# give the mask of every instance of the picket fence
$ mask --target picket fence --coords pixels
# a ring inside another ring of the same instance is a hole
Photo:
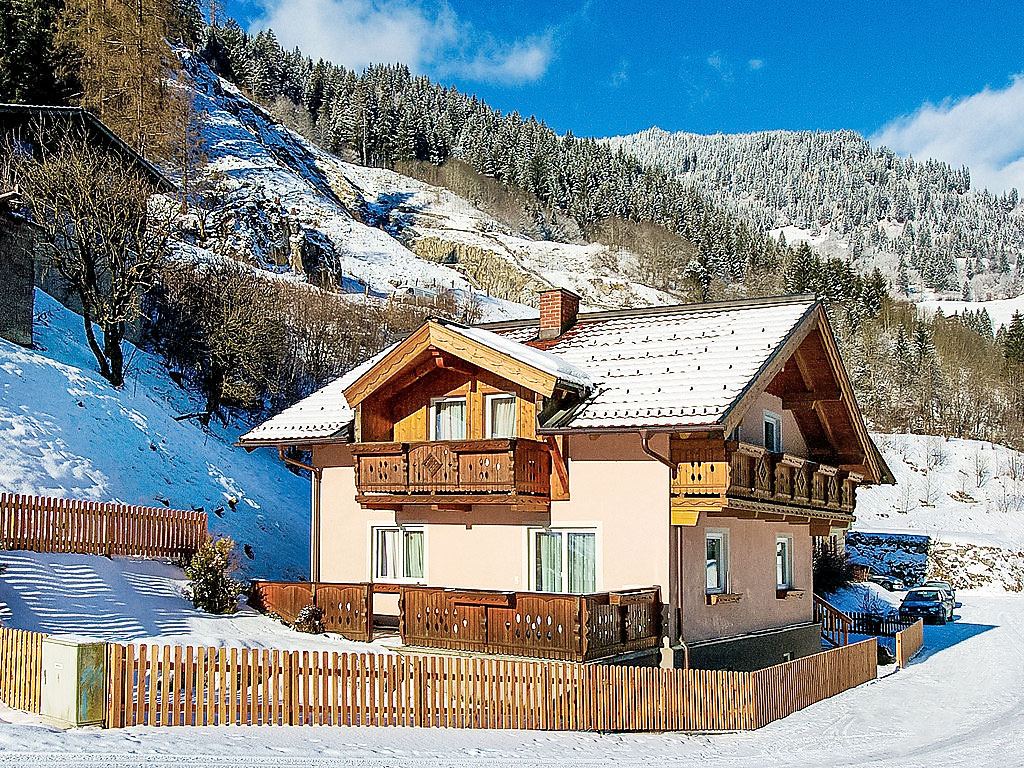
[[[198,548],[207,534],[207,516],[203,512],[100,502],[7,494],[0,494],[0,548],[48,552],[60,552],[147,557],[173,557]]]
[[[924,624],[923,619],[919,619],[910,626],[900,631],[895,634],[895,648],[896,664],[903,669],[910,661],[923,647]]]
[[[40,712],[42,666],[42,641],[46,635],[42,633],[0,627],[0,700],[12,708],[35,713]]]
[[[344,725],[607,731],[710,731],[754,729],[876,677],[877,643],[871,639],[754,672],[684,670],[453,656],[339,654],[330,652],[110,644],[108,661],[110,673],[108,726],[245,725]]]

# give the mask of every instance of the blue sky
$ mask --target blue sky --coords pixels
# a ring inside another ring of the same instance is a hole
[[[370,61],[405,61],[417,72],[478,95],[497,108],[537,115],[558,131],[600,136],[637,131],[652,126],[705,133],[777,129],[852,129],[905,153],[934,155],[955,165],[970,164],[975,177],[994,189],[1024,183],[1024,82],[1013,79],[1024,70],[1024,3],[852,2],[643,2],[599,0],[588,2],[541,2],[534,0],[419,2],[415,0],[228,0],[228,10],[248,30],[272,26],[284,44],[358,68]]]

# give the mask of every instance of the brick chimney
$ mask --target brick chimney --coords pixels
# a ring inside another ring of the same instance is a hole
[[[556,288],[540,292],[540,304],[539,339],[552,339],[561,335],[575,324],[579,308],[580,297],[574,293],[562,288]]]

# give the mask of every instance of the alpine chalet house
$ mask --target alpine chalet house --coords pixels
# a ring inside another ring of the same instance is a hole
[[[615,649],[653,656],[665,637],[692,666],[758,668],[821,650],[821,626],[813,621],[812,538],[843,533],[854,519],[857,486],[891,477],[865,427],[824,312],[812,295],[580,314],[578,296],[559,288],[541,294],[540,319],[473,326],[431,319],[408,337],[243,436],[241,445],[311,450],[313,474],[311,571],[314,582],[373,582],[376,613],[401,614],[403,637],[420,637],[413,644],[498,652],[530,637],[542,645],[574,632],[597,644],[603,630],[617,635]],[[543,600],[576,600],[564,615]]]

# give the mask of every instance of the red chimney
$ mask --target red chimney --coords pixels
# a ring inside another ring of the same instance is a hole
[[[580,297],[574,293],[562,288],[556,288],[540,292],[540,304],[539,339],[552,339],[561,335],[575,324],[579,308]]]

